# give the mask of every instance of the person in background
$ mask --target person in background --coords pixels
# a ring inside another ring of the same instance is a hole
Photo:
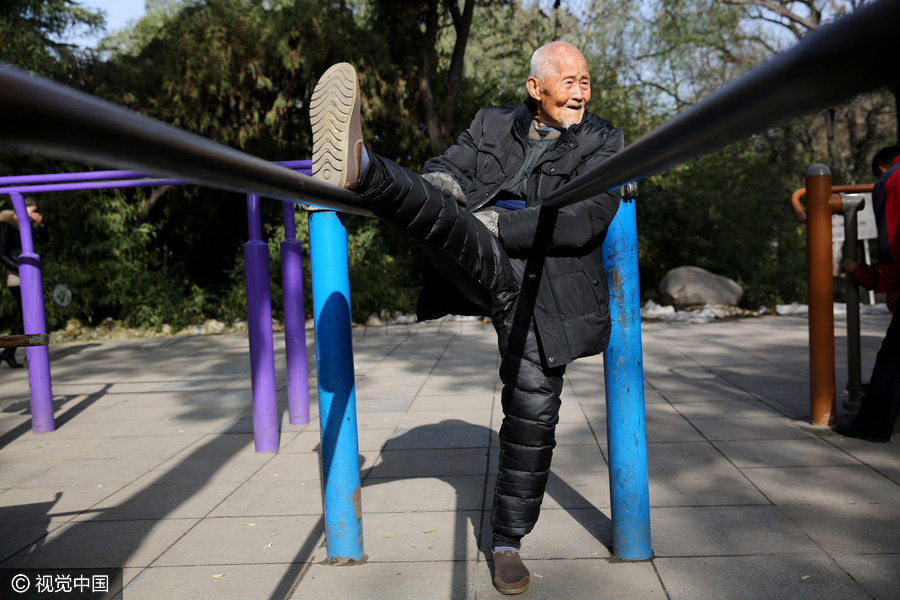
[[[0,211],[0,262],[7,269],[6,285],[16,302],[17,308],[17,318],[10,332],[11,336],[24,333],[24,326],[22,314],[22,300],[20,282],[18,271],[18,258],[22,251],[21,245],[20,226],[15,211],[11,210]],[[44,244],[49,240],[49,233],[34,199],[26,196],[25,203],[27,212],[30,222],[36,224],[33,228],[33,238],[37,243]],[[4,362],[11,368],[20,368],[24,366],[15,359],[16,348],[5,348],[0,355],[0,362]]]
[[[872,159],[872,172],[878,179],[873,189],[872,199],[878,234],[878,247],[879,271],[866,264],[848,260],[844,261],[844,269],[851,273],[854,282],[868,289],[886,293],[886,303],[893,315],[875,362],[869,384],[857,415],[852,421],[839,423],[834,431],[842,435],[877,442],[886,442],[890,440],[900,407],[900,319],[896,310],[897,302],[900,297],[900,146],[888,146],[878,151]]]

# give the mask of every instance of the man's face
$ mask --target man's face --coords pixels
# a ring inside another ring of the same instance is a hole
[[[581,122],[584,114],[586,104],[591,98],[590,79],[585,59],[575,48],[562,47],[555,50],[552,56],[552,68],[547,69],[543,79],[529,78],[527,85],[529,93],[538,103],[538,123],[564,129]]]

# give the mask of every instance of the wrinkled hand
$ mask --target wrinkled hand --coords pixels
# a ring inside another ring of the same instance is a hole
[[[847,259],[843,261],[842,265],[844,270],[851,273],[857,268],[858,262]]]
[[[450,173],[439,171],[425,173],[422,177],[441,192],[444,197],[455,200],[458,204],[465,205],[465,195],[460,185]]]

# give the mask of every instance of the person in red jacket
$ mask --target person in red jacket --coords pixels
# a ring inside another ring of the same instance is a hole
[[[900,321],[895,309],[900,295],[900,146],[888,146],[878,151],[872,160],[872,172],[878,179],[873,189],[872,198],[878,233],[878,247],[879,271],[866,264],[844,260],[844,268],[851,273],[854,282],[868,289],[886,293],[887,305],[893,315],[874,366],[869,385],[859,411],[852,421],[839,423],[835,430],[841,435],[878,442],[888,442],[892,435],[894,424],[900,412],[900,377],[897,370],[900,365]]]

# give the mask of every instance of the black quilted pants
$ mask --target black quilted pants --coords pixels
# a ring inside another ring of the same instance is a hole
[[[559,409],[564,367],[549,369],[542,366],[539,338],[524,302],[516,303],[525,267],[525,261],[509,258],[497,239],[467,210],[442,194],[419,176],[386,159],[370,154],[370,164],[358,191],[366,205],[392,230],[416,242],[436,268],[460,291],[490,314],[497,332],[501,356],[502,406],[505,415],[500,431],[500,460],[491,521],[496,541],[517,547],[520,538],[531,531],[537,520],[549,473]]]

